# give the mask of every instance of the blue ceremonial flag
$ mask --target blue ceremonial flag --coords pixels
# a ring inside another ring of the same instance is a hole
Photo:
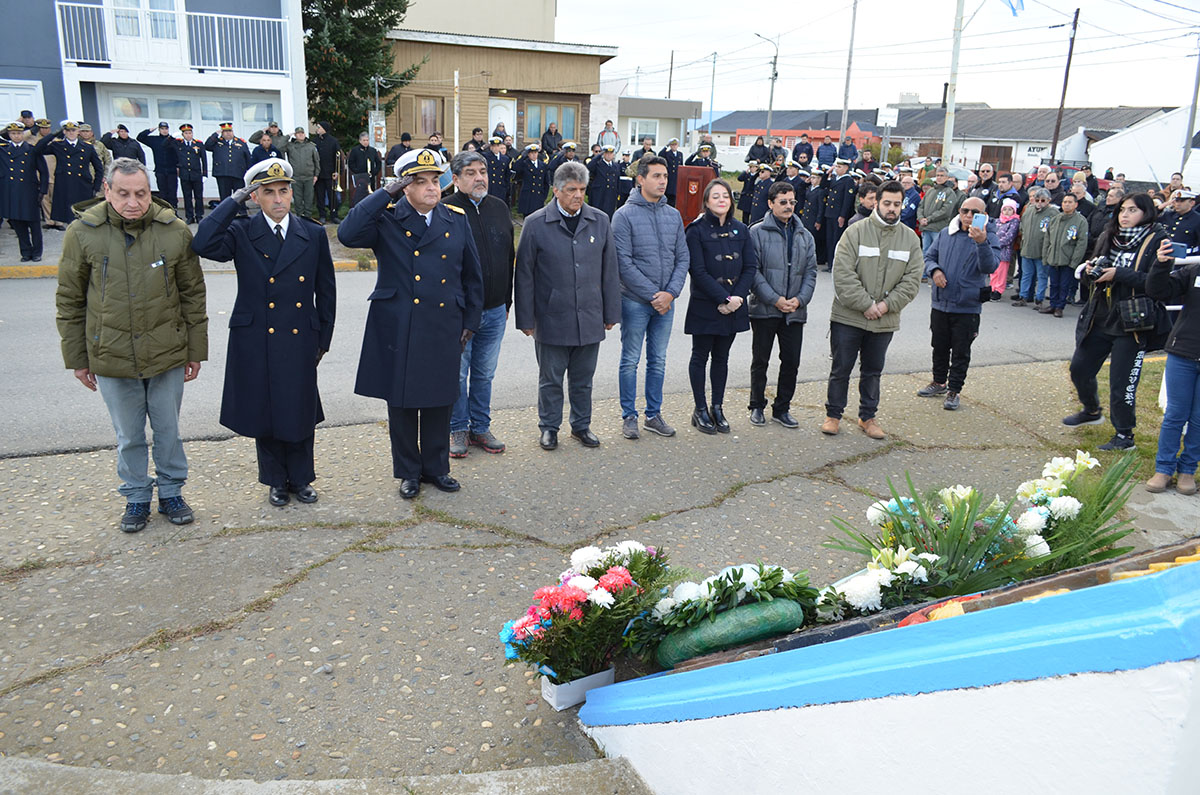
[[[1014,16],[1018,16],[1018,11],[1024,10],[1024,5],[1023,0],[1003,0],[1006,6],[1008,6]]]

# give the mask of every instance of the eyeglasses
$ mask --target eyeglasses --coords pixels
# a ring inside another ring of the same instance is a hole
[[[983,211],[978,211],[970,209],[965,208],[961,208],[959,211],[960,214],[965,214],[972,215],[979,214]]]
[[[798,201],[794,199],[790,200],[776,200],[774,204],[786,206],[798,204]]]

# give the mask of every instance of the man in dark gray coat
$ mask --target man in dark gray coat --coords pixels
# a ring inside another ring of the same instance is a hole
[[[527,336],[533,336],[539,368],[538,410],[542,449],[551,450],[557,448],[557,435],[562,419],[564,373],[569,377],[571,434],[586,447],[598,447],[600,442],[590,429],[592,381],[601,340],[621,320],[621,292],[617,260],[608,215],[584,203],[588,177],[587,168],[571,160],[562,164],[555,173],[552,202],[526,217],[517,252],[515,280],[515,325]]]

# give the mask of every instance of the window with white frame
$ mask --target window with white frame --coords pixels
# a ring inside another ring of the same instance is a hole
[[[629,137],[628,141],[631,147],[635,147],[640,146],[643,140],[648,136],[651,140],[652,144],[657,145],[658,139],[658,120],[632,119],[629,123]]]

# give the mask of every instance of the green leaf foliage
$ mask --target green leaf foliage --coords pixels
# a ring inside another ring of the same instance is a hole
[[[375,89],[372,77],[379,74],[386,82],[379,90],[380,108],[388,114],[395,109],[397,90],[414,79],[422,64],[414,64],[401,71],[397,71],[387,33],[402,22],[410,0],[303,0],[302,13],[305,36],[306,75],[310,118],[330,124],[328,132],[343,139],[356,137],[366,126],[369,110],[374,109]]]

